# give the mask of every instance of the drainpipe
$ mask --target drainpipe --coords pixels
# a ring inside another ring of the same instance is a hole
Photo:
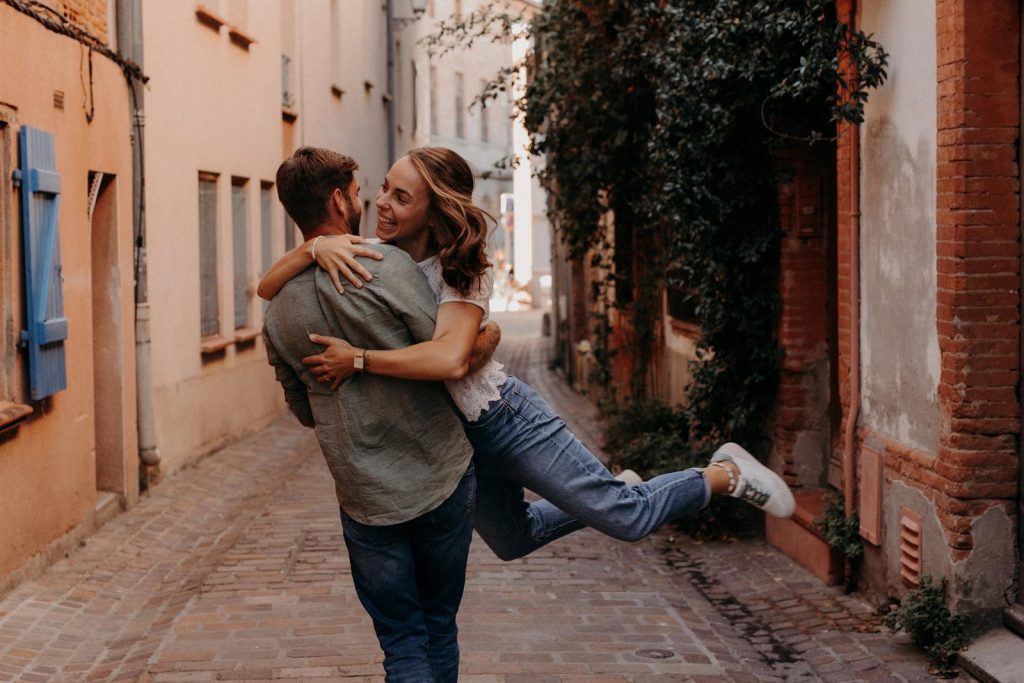
[[[391,98],[387,105],[387,148],[388,168],[394,163],[396,151],[396,107],[397,95],[395,91],[396,84],[395,31],[393,0],[386,0],[386,24],[387,46],[386,54],[387,72],[387,96]]]
[[[133,178],[132,193],[135,225],[134,234],[135,252],[134,265],[135,295],[136,389],[139,457],[146,466],[158,465],[161,459],[156,444],[155,425],[152,396],[151,356],[146,251],[144,141],[144,105],[142,83],[130,78],[133,161]],[[118,42],[121,53],[141,67],[143,63],[143,43],[141,13],[141,0],[118,0],[116,5]]]
[[[856,464],[855,439],[860,407],[860,266],[859,262],[860,244],[860,186],[859,182],[860,160],[860,138],[858,125],[852,125],[850,132],[850,205],[849,210],[850,226],[850,376],[848,409],[849,414],[845,427],[844,439],[843,484],[844,504],[847,517],[851,516],[854,509]],[[855,29],[857,6],[856,0],[852,0],[848,25],[851,31]]]

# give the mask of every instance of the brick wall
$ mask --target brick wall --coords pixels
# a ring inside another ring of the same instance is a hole
[[[941,358],[939,397],[941,419],[940,448],[935,467],[935,500],[955,560],[965,558],[973,547],[971,521],[993,504],[1010,507],[1017,494],[1018,472],[1017,440],[1020,424],[1017,390],[1019,377],[1020,299],[1017,139],[1019,128],[1018,32],[1020,7],[1017,0],[992,0],[984,12],[968,11],[968,0],[939,0],[937,4],[938,94],[937,149],[937,321]]]
[[[108,42],[107,7],[108,0],[52,0],[48,4],[69,19],[72,23],[90,33],[104,43]]]
[[[988,508],[1002,505],[1011,516],[1018,486],[1017,438],[1019,433],[1020,243],[1019,239],[1017,141],[1019,129],[1018,33],[1020,7],[1017,0],[994,0],[984,13],[967,11],[968,0],[937,0],[938,103],[936,171],[937,179],[937,331],[941,356],[939,450],[935,457],[872,433],[859,432],[860,441],[869,437],[885,444],[886,481],[903,481],[934,502],[954,562],[967,558],[973,549],[972,522]],[[839,390],[843,424],[849,419],[850,337],[850,160],[853,137],[850,126],[841,126],[837,145],[838,301]],[[850,0],[838,1],[840,16],[848,16]]]
[[[829,358],[829,315],[829,294],[834,276],[829,271],[829,249],[833,248],[835,218],[834,195],[834,150],[820,144],[813,146],[799,143],[779,154],[776,161],[783,169],[792,170],[793,180],[780,184],[778,196],[782,232],[780,278],[781,312],[778,331],[780,345],[783,351],[774,421],[773,449],[788,483],[814,487],[823,483],[825,462],[830,440],[828,417],[829,389],[827,378]],[[802,435],[809,435],[818,446],[814,454],[805,448],[797,455],[797,443]],[[796,458],[801,460],[802,477],[797,477]]]

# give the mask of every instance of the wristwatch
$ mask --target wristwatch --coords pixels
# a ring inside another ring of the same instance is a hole
[[[353,362],[355,370],[361,372],[365,370],[366,366],[366,361],[367,353],[365,349],[361,349],[358,355],[354,356]]]

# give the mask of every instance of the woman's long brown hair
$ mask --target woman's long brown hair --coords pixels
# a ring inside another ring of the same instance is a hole
[[[486,252],[488,221],[494,222],[494,217],[474,204],[472,198],[474,179],[472,171],[465,159],[451,149],[440,147],[422,147],[410,151],[407,155],[431,190],[429,217],[432,240],[437,249],[444,281],[464,296],[476,294],[480,285],[480,279],[490,266]]]

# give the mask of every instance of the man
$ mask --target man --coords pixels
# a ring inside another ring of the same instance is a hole
[[[385,245],[373,245],[384,260],[366,260],[373,278],[361,288],[340,293],[325,273],[313,267],[289,281],[269,304],[263,333],[269,358],[290,408],[302,424],[313,427],[338,490],[343,529],[357,595],[372,619],[384,656],[387,681],[456,681],[458,673],[457,612],[462,596],[473,521],[475,481],[471,464],[472,451],[442,383],[402,380],[358,372],[336,392],[313,376],[300,359],[318,352],[308,335],[327,332],[362,348],[399,348],[432,337],[437,307],[420,269],[404,251]],[[306,239],[355,232],[362,217],[353,159],[324,149],[304,147],[282,163],[277,173],[278,196]]]

